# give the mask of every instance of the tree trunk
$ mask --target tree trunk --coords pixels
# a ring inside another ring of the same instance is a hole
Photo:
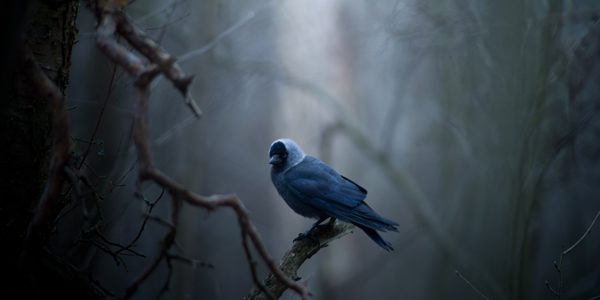
[[[72,0],[21,1],[15,0],[2,5],[6,9],[8,26],[3,29],[4,47],[2,57],[4,67],[1,76],[5,99],[0,111],[0,129],[5,143],[3,147],[5,152],[0,169],[3,174],[1,182],[4,201],[0,201],[0,237],[2,241],[2,260],[2,268],[8,280],[4,294],[17,295],[22,299],[73,296],[88,298],[93,295],[86,280],[66,262],[59,261],[42,249],[35,249],[38,255],[28,258],[28,268],[23,269],[19,263],[26,230],[32,215],[32,210],[38,202],[48,175],[51,141],[51,117],[47,99],[34,88],[31,79],[19,63],[23,50],[31,51],[35,59],[48,78],[64,93],[68,80],[72,47],[77,33],[76,20],[80,1]]]

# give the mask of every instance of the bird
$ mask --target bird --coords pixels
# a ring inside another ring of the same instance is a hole
[[[399,224],[376,213],[365,201],[367,190],[348,178],[340,174],[331,167],[319,159],[305,154],[295,141],[288,138],[281,138],[272,142],[269,151],[269,163],[271,167],[271,180],[279,194],[291,209],[299,215],[317,220],[305,234],[301,233],[295,240],[310,236],[319,225],[329,218],[327,225],[332,226],[337,219],[354,225],[359,228],[380,247],[387,251],[393,251],[392,245],[381,237],[378,232],[397,231]]]

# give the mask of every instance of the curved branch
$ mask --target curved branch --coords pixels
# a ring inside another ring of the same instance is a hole
[[[301,279],[297,273],[303,263],[314,255],[321,249],[328,246],[328,243],[340,238],[347,234],[351,233],[354,226],[350,224],[340,222],[331,227],[320,228],[315,231],[314,235],[309,238],[294,242],[292,246],[284,255],[278,269],[282,270],[288,278],[292,278],[297,281]],[[277,276],[270,272],[266,278],[263,285],[264,289],[253,289],[246,299],[258,300],[266,299],[270,299],[269,294],[278,299],[288,287],[287,285],[278,280]]]
[[[125,15],[118,1],[102,2],[105,7],[98,7],[102,3],[98,1],[90,7],[96,8],[96,14],[100,24],[97,29],[97,45],[108,58],[120,66],[131,76],[135,79],[135,104],[133,134],[134,143],[137,151],[140,183],[144,181],[151,181],[165,189],[171,195],[173,209],[170,222],[164,222],[170,229],[163,241],[160,254],[153,260],[148,268],[133,283],[126,291],[125,298],[129,298],[135,294],[141,284],[154,272],[161,261],[169,256],[168,251],[174,244],[179,216],[179,205],[184,202],[211,211],[224,207],[232,209],[235,213],[241,229],[242,245],[246,251],[252,277],[257,278],[256,269],[249,253],[249,245],[253,246],[276,279],[287,288],[294,290],[303,299],[308,299],[308,293],[307,289],[287,277],[269,255],[254,225],[250,220],[249,215],[241,200],[236,195],[222,195],[202,196],[188,191],[180,184],[167,176],[155,167],[152,159],[147,135],[148,119],[148,101],[150,93],[150,84],[158,75],[163,74],[186,98],[186,103],[196,116],[200,116],[200,110],[191,99],[188,87],[193,77],[185,75],[176,63],[174,58],[146,36],[144,32],[134,27]],[[116,35],[120,35],[136,50],[144,57],[139,56],[117,42]]]

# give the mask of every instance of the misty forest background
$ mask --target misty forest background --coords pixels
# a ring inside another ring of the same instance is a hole
[[[136,0],[125,9],[133,21],[176,58],[184,71],[195,76],[190,88],[204,114],[197,120],[168,80],[159,77],[151,86],[149,110],[149,139],[156,166],[190,190],[204,195],[235,193],[242,199],[271,256],[278,261],[297,235],[313,223],[297,215],[283,202],[270,182],[267,150],[273,139],[291,137],[309,154],[320,158],[370,191],[366,202],[383,215],[400,223],[400,232],[384,234],[396,250],[386,254],[359,231],[334,241],[301,267],[300,275],[315,299],[482,299],[482,294],[492,299],[587,299],[600,296],[600,227],[598,223],[573,250],[563,257],[560,273],[553,263],[586,232],[600,208],[600,1],[490,1],[468,0],[425,1],[259,0],[240,1]],[[63,193],[66,204],[46,245],[48,251],[71,265],[115,296],[121,295],[159,252],[166,227],[144,215],[163,190],[149,181],[137,187],[137,158],[132,139],[133,79],[100,52],[95,42],[96,18],[82,3],[76,18],[77,32],[65,96],[69,115],[72,159],[87,183],[78,199],[66,184]],[[160,295],[164,299],[241,299],[254,285],[241,244],[240,228],[232,210],[222,209],[211,212],[184,204],[177,232],[175,252],[195,263],[173,262],[169,291]],[[132,298],[152,299],[159,294],[170,269],[163,262]],[[126,251],[114,255],[115,244],[125,245],[134,239],[146,219],[145,227],[134,248],[144,258]],[[168,219],[171,205],[165,193],[150,213]],[[268,273],[264,264],[257,259],[260,279]],[[288,290],[282,298],[295,299],[299,296]]]

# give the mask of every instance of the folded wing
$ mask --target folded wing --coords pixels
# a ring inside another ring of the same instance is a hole
[[[380,231],[397,231],[397,223],[388,219],[382,217],[375,212],[363,201],[367,195],[367,191],[352,181],[341,175],[321,161],[308,155],[303,162],[290,169],[285,175],[289,190],[296,198],[305,200],[305,204],[325,213],[330,216],[334,217],[346,222],[352,223],[360,227],[365,227]]]

